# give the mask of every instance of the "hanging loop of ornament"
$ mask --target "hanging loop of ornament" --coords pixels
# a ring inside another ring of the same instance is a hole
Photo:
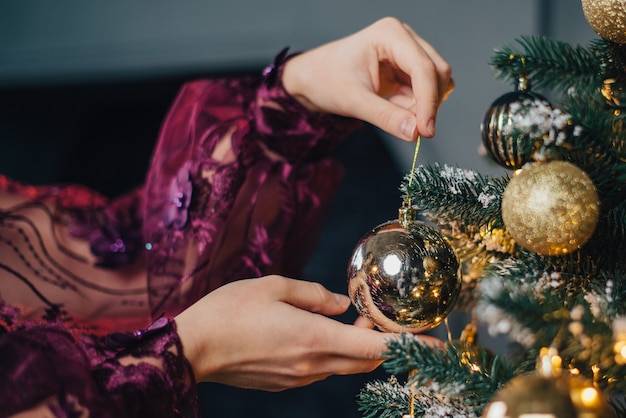
[[[412,207],[412,200],[407,190],[407,193],[398,214],[398,221],[404,228],[408,228],[411,222],[415,221],[416,217],[416,211]],[[409,189],[415,174],[415,170],[417,158],[421,142],[421,137],[422,136],[418,135],[416,142],[413,159],[408,182],[409,187],[406,189]]]

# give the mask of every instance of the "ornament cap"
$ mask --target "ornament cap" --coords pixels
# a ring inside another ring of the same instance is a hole
[[[408,229],[409,224],[415,220],[416,220],[416,210],[411,207],[409,203],[405,202],[399,210],[398,215],[398,221],[403,227]]]
[[[530,89],[530,82],[526,75],[524,74],[520,74],[517,80],[515,88],[516,91],[529,91]]]

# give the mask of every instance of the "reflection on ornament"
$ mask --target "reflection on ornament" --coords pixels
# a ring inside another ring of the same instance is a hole
[[[381,330],[389,332],[407,332],[416,333],[428,330],[439,324],[446,318],[453,308],[461,289],[461,273],[459,261],[452,248],[436,229],[422,222],[414,221],[403,223],[398,220],[382,223],[360,239],[354,250],[348,268],[348,293],[358,312],[369,319]]]
[[[618,43],[626,43],[626,5],[623,0],[582,0],[582,8],[586,19],[593,30],[601,37],[610,41]]]
[[[586,243],[595,230],[599,214],[599,203],[594,184],[584,172],[571,163],[562,161],[553,161],[546,163],[535,163],[521,171],[511,179],[503,194],[502,203],[502,216],[507,230],[518,245],[531,251],[544,255],[563,255],[576,250]]]

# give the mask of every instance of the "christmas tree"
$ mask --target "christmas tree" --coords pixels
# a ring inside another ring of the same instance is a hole
[[[456,309],[468,311],[472,319],[460,336],[451,336],[443,349],[426,346],[406,331],[389,343],[384,367],[390,374],[389,380],[368,382],[356,400],[365,417],[517,417],[528,416],[573,417],[626,417],[624,397],[626,390],[626,133],[623,129],[626,101],[626,4],[618,0],[582,1],[584,16],[599,36],[584,47],[537,36],[526,36],[494,51],[490,64],[498,78],[513,85],[514,91],[497,99],[487,111],[482,125],[483,143],[491,159],[512,171],[499,178],[460,168],[433,164],[418,166],[408,174],[401,187],[407,202],[428,222],[437,226],[457,254],[463,279],[459,295],[447,293]],[[512,347],[505,355],[494,355],[476,339],[476,327],[483,326],[492,334],[506,334]],[[360,293],[355,304],[374,303],[382,295],[373,293],[366,298]]]

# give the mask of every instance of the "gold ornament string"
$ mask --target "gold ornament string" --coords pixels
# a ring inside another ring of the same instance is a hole
[[[409,189],[412,183],[414,175],[416,165],[417,157],[419,151],[421,140],[421,135],[418,135],[416,143],[412,165],[411,170],[409,174],[409,180],[407,188],[407,192],[402,206],[399,210],[399,221],[406,229],[412,220],[413,221],[415,217],[414,211],[412,211],[411,206],[411,198],[409,194]]]
[[[419,151],[421,140],[421,135],[418,135],[417,140],[416,138],[416,143],[413,160],[411,169],[410,174],[409,182],[408,185],[411,186],[412,180],[414,175],[417,157]]]

